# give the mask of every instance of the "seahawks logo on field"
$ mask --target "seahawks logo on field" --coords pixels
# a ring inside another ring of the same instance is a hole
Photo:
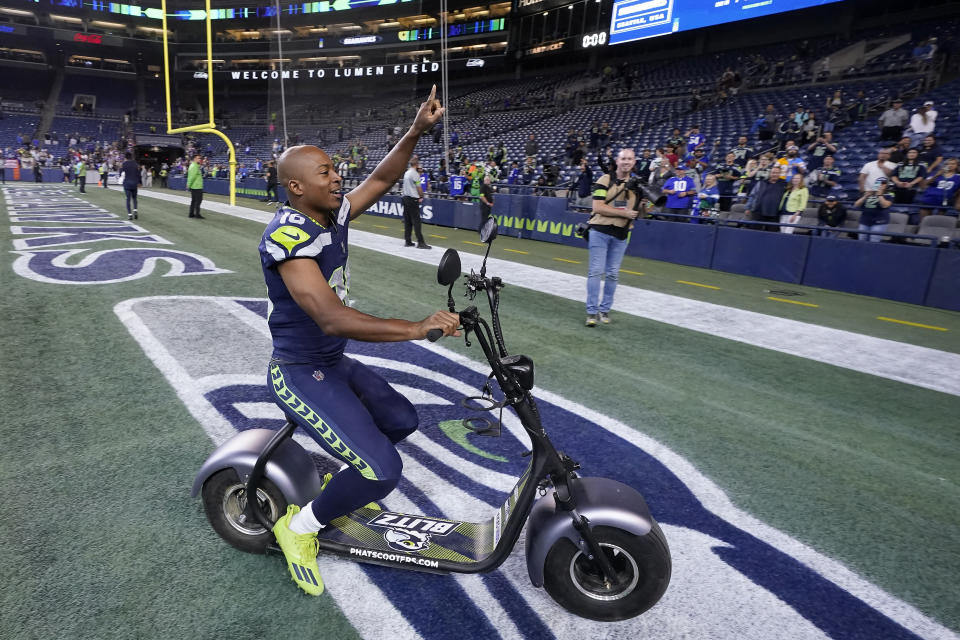
[[[453,531],[462,523],[458,522],[386,512],[382,512],[368,522],[370,526],[384,528],[384,538],[390,548],[405,552],[415,552],[427,549],[430,545],[432,536],[445,536]]]

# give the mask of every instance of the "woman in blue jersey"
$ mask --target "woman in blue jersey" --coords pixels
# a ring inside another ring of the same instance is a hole
[[[307,505],[291,505],[272,530],[287,559],[289,572],[300,588],[315,596],[324,591],[317,564],[317,532],[334,519],[391,493],[398,481],[403,467],[395,445],[417,429],[418,419],[414,406],[376,373],[343,353],[348,339],[383,342],[423,339],[431,328],[441,329],[444,335],[458,335],[459,316],[442,310],[419,322],[371,316],[346,306],[348,281],[347,236],[350,222],[378,200],[402,175],[419,137],[439,120],[443,113],[434,88],[406,134],[361,184],[344,196],[341,191],[341,179],[328,155],[315,146],[291,146],[279,159],[279,181],[286,189],[289,198],[266,228],[259,249],[271,307],[268,322],[274,344],[267,382],[276,404],[345,467],[326,482],[322,494]]]
[[[958,158],[949,158],[943,165],[943,169],[926,180],[926,188],[921,196],[919,203],[924,206],[920,210],[921,219],[935,212],[939,214],[945,214],[950,207],[960,210],[960,176],[957,172],[958,168]]]

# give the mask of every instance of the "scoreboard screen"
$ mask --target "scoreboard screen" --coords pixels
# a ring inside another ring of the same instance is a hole
[[[609,44],[616,44],[729,22],[833,3],[841,0],[614,0],[609,37]]]

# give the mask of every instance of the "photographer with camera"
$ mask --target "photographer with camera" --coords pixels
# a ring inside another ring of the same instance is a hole
[[[609,325],[609,312],[612,306],[620,267],[627,245],[628,234],[636,218],[646,210],[645,194],[639,185],[639,180],[631,174],[636,164],[635,151],[630,148],[622,148],[616,158],[614,170],[600,177],[593,186],[592,214],[587,224],[587,230],[583,235],[589,246],[589,259],[586,308],[587,312],[586,327],[595,327],[598,321]],[[602,299],[598,302],[600,296],[601,276],[604,280]]]

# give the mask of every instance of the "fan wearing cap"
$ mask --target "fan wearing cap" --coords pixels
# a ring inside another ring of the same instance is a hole
[[[786,155],[778,159],[777,162],[782,168],[782,178],[789,182],[795,174],[807,174],[807,164],[799,154],[799,147],[794,144],[790,144],[787,148]]]
[[[912,131],[912,145],[916,146],[922,141],[924,137],[933,133],[935,129],[935,125],[938,113],[934,108],[934,103],[931,101],[927,101],[910,117],[909,126]]]
[[[879,117],[878,122],[881,129],[880,140],[892,142],[900,138],[904,128],[909,120],[910,115],[906,110],[902,108],[902,100],[898,98],[893,101],[892,106],[883,112]]]
[[[829,227],[834,228],[842,226],[846,218],[847,212],[845,206],[840,203],[836,195],[828,195],[818,209],[818,219],[820,227]],[[817,234],[824,237],[837,237],[840,231],[820,228]]]
[[[854,203],[854,207],[861,209],[861,214],[858,229],[862,232],[874,232],[857,234],[860,240],[868,240],[872,242],[879,242],[883,240],[882,232],[886,232],[890,219],[890,215],[888,209],[892,203],[891,199],[886,193],[888,182],[886,177],[876,178],[873,189],[869,190]]]

